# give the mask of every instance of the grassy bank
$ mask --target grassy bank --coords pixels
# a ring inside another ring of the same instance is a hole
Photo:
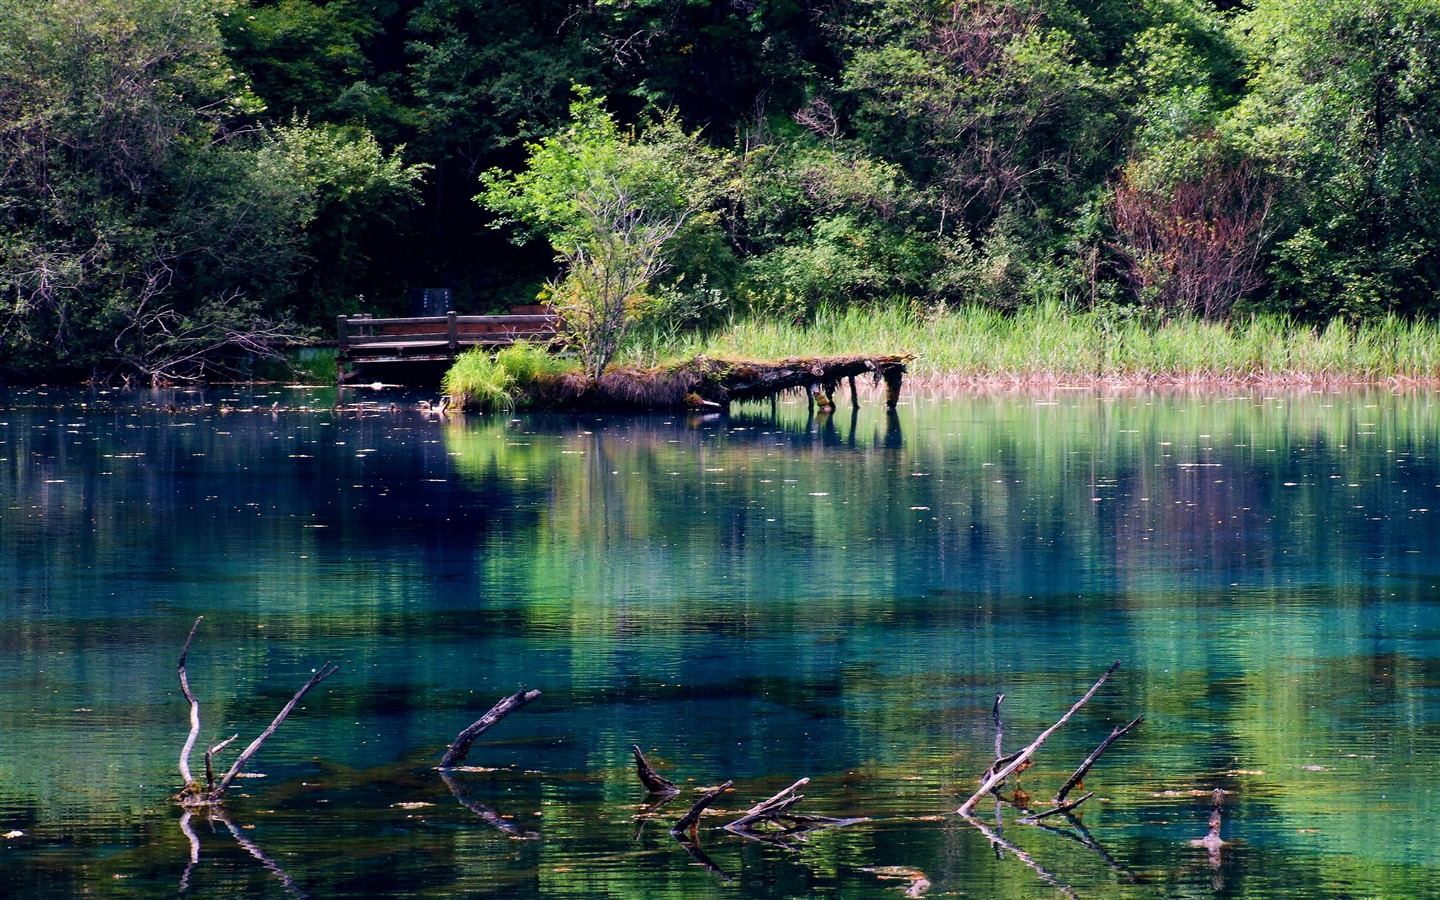
[[[752,359],[875,353],[914,353],[918,357],[911,369],[914,374],[975,380],[1020,381],[1061,380],[1174,381],[1213,380],[1337,381],[1440,380],[1440,329],[1433,323],[1390,318],[1353,326],[1336,320],[1325,327],[1300,326],[1276,317],[1262,317],[1224,324],[1185,320],[1157,326],[1047,305],[1007,314],[984,308],[936,312],[898,303],[874,308],[822,309],[812,325],[801,326],[775,321],[746,321],[703,335],[688,336],[662,346],[646,341],[633,342],[621,364],[650,365],[661,359],[682,359],[697,355]]]

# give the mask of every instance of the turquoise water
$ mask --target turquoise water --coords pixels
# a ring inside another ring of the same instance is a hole
[[[334,391],[224,390],[134,395],[11,390],[0,401],[0,831],[1,894],[30,895],[522,896],[1335,897],[1436,894],[1440,808],[1440,405],[1432,392],[1160,393],[1069,391],[908,396],[893,416],[875,403],[812,420],[801,403],[721,417],[423,416],[405,394],[348,395],[337,412]],[[1000,811],[1004,850],[955,812],[993,756],[992,701],[1003,691],[1006,751],[1019,749],[1068,708],[1115,659],[1123,666],[1018,778],[1038,809],[1113,726],[1145,716],[1088,774],[1080,820],[1024,825],[1012,804]],[[172,801],[188,724],[174,669],[181,643],[203,614],[187,668],[202,709],[202,742],[254,737],[322,662],[339,665],[256,755],[219,819],[186,818]],[[779,844],[744,839],[716,827],[802,776],[811,778],[800,812],[866,820]],[[432,768],[455,733],[521,684],[544,694],[483,736],[452,787]],[[701,787],[735,780],[698,835],[705,866],[667,832]],[[652,816],[632,769],[632,742],[685,793]],[[1228,791],[1220,859],[1201,849],[1214,787]]]

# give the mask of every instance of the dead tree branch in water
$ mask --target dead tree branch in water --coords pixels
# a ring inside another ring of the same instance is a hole
[[[183,784],[187,786],[187,791],[194,780],[189,767],[189,759],[199,735],[200,729],[199,703],[189,687],[186,666],[189,649],[203,616],[198,616],[193,625],[182,648],[177,667],[179,680],[183,694],[190,705],[190,730],[186,741],[182,748],[179,760],[179,767]]]
[[[467,756],[474,741],[487,730],[512,712],[526,705],[541,696],[540,690],[526,690],[522,687],[519,691],[498,701],[487,713],[459,733],[439,763],[439,769],[453,768],[461,765]]]
[[[679,792],[679,788],[673,783],[659,775],[647,761],[638,745],[632,745],[632,750],[635,760],[638,777],[648,792],[652,794],[672,795]]]
[[[694,840],[697,830],[699,819],[707,807],[733,786],[733,781],[728,780],[722,784],[709,789],[695,802],[687,813],[671,827],[671,832],[678,838],[682,835],[688,835],[690,839]]]
[[[746,837],[773,840],[778,837],[797,835],[820,829],[845,825],[864,820],[859,818],[843,818],[798,814],[792,812],[792,808],[805,799],[803,794],[797,793],[798,789],[808,784],[810,778],[802,778],[787,788],[753,806],[738,819],[724,826],[727,831]]]
[[[197,618],[182,648],[177,667],[182,692],[190,706],[191,728],[180,755],[179,766],[185,785],[178,799],[185,807],[201,807],[219,804],[234,779],[267,738],[271,736],[309,690],[339,669],[328,661],[298,690],[266,729],[242,751],[220,782],[215,784],[212,760],[215,754],[236,739],[237,735],[209,748],[205,754],[206,784],[203,788],[193,778],[188,762],[200,731],[199,703],[189,686],[186,665],[189,649],[203,616]]]
[[[998,785],[1007,777],[1026,763],[1051,735],[1062,726],[1091,698],[1120,665],[1118,659],[1080,700],[1075,703],[1062,717],[1038,736],[1033,742],[1018,753],[1005,765],[999,769],[991,768],[978,791],[963,803],[957,812],[963,816],[970,816],[975,804]]]
[[[1082,763],[1056,794],[1053,801],[1058,805],[1063,805],[1066,797],[1071,790],[1082,782],[1083,777],[1101,756],[1117,739],[1130,731],[1144,721],[1144,715],[1137,717],[1123,726],[1117,727],[1096,748]]]
[[[1026,824],[1034,824],[1044,819],[1055,815],[1066,814],[1078,807],[1095,794],[1091,790],[1072,802],[1062,804],[1047,810],[1025,816],[1020,821]]]

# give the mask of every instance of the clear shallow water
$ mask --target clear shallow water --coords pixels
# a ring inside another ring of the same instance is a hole
[[[0,835],[0,887],[13,895],[195,895],[903,896],[922,872],[931,896],[1351,896],[1435,894],[1440,813],[1440,405],[1433,393],[1167,394],[1074,392],[909,397],[892,418],[874,404],[812,422],[801,404],[781,405],[779,417],[423,417],[406,395],[364,395],[373,411],[332,413],[333,392],[235,392],[133,396],[11,391],[0,408]],[[1021,826],[1007,807],[1003,835],[1047,873],[1044,877],[952,814],[990,760],[993,693],[1005,692],[1006,749],[1018,749],[1068,707],[1115,658],[1125,664],[1020,779],[1036,799],[1047,797],[1114,724],[1147,716],[1087,777],[1086,835]],[[716,806],[732,813],[807,775],[805,810],[870,819],[785,849],[707,829],[700,844],[724,877],[701,866],[666,834],[686,798],[645,824],[627,747],[634,742],[686,790],[735,778],[738,790]],[[227,805],[230,824],[193,819],[198,862],[171,797],[187,721],[174,663],[191,621],[205,615],[188,665],[208,740],[256,734],[323,660],[341,665],[262,748]],[[545,695],[483,737],[453,792],[431,767],[457,731],[522,682]],[[1231,792],[1220,869],[1189,842],[1204,835],[1212,787]],[[528,840],[495,829],[459,799],[509,818]]]

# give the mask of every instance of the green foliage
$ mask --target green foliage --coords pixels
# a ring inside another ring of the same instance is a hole
[[[526,341],[519,341],[498,351],[495,355],[495,360],[509,375],[517,386],[525,387],[534,383],[537,378],[562,374],[573,371],[573,366],[565,360],[553,355],[543,346]]]
[[[388,239],[403,213],[419,200],[418,186],[429,167],[423,164],[409,165],[402,160],[403,146],[387,153],[369,132],[356,126],[312,125],[304,118],[296,118],[274,130],[275,150],[300,177],[315,206],[314,219],[307,231],[306,252],[308,263],[297,314],[306,324],[328,324],[336,315],[360,312],[358,296],[367,287],[371,248]]]
[[[505,3],[498,0],[0,0],[0,345],[6,370],[195,375],[292,323],[325,328],[336,313],[398,311],[409,287],[451,286],[462,312],[528,301],[538,284],[565,312],[593,376],[631,332],[650,348],[742,313],[808,322],[825,310],[905,295],[930,305],[1018,310],[1045,303],[1094,308],[1110,319],[1268,312],[1318,321],[1440,314],[1440,12],[1427,0],[1263,0],[1243,5],[1197,0],[875,0],[841,4],[791,0]]]
[[[484,175],[486,193],[476,198],[500,215],[502,224],[518,226],[518,240],[537,235],[548,239],[565,271],[549,290],[549,302],[560,315],[568,339],[582,357],[587,375],[598,380],[637,317],[637,307],[687,242],[707,242],[719,219],[713,208],[719,197],[726,156],[704,145],[697,134],[685,132],[672,117],[661,118],[642,134],[623,133],[603,107],[603,101],[582,90],[572,109],[572,122],[562,132],[531,146],[525,170],[514,175],[494,169]]]
[[[513,408],[516,382],[508,370],[483,348],[474,348],[459,355],[455,362],[442,378],[442,392],[450,397],[453,402],[463,408],[477,408],[481,410],[500,410]]]
[[[485,410],[512,409],[539,378],[571,373],[574,366],[552,355],[543,347],[529,342],[521,341],[503,348],[493,355],[480,348],[474,348],[461,354],[442,378],[442,389],[457,405]]]
[[[1076,312],[1053,302],[1006,312],[982,305],[943,310],[894,298],[861,307],[822,306],[807,325],[766,318],[748,319],[664,348],[636,347],[630,351],[636,361],[703,355],[718,358],[776,359],[792,356],[909,352],[918,355],[910,370],[921,375],[1007,381],[1015,379],[1108,378],[1127,380],[1292,379],[1305,384],[1316,378],[1382,380],[1440,378],[1440,327],[1429,321],[1411,322],[1392,317],[1353,327],[1338,319],[1318,328],[1277,316],[1258,316],[1226,322],[1208,322],[1185,316],[1158,324],[1140,316],[1115,316],[1112,310]]]
[[[260,350],[284,320],[284,311],[261,303],[281,299],[299,264],[300,231],[312,218],[312,207],[296,173],[268,152],[268,142],[229,132],[233,118],[256,111],[258,102],[233,75],[220,52],[217,18],[229,8],[223,0],[109,0],[101,3],[6,0],[0,7],[0,139],[8,165],[0,190],[0,288],[4,318],[0,341],[8,365],[23,369],[125,369],[154,377],[199,374],[237,349]]]
[[[249,73],[251,89],[267,103],[267,112],[281,121],[303,115],[325,121],[360,121],[385,117],[390,105],[386,93],[372,83],[371,65],[364,50],[381,28],[372,4],[347,0],[316,2],[309,0],[254,0],[235,4],[221,20],[221,31],[230,54]]]
[[[1272,264],[1275,305],[1309,315],[1371,317],[1390,311],[1435,313],[1440,295],[1440,114],[1440,8],[1422,0],[1339,0],[1271,0],[1259,3],[1238,22],[1251,63],[1250,90],[1227,123],[1238,144],[1283,175],[1287,189],[1282,210],[1286,222]]]

